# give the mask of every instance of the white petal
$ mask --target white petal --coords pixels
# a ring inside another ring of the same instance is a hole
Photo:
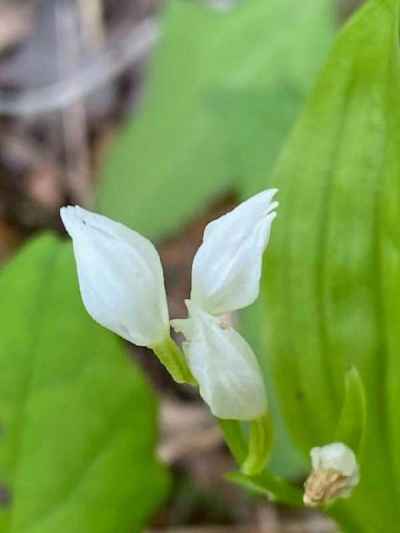
[[[72,206],[61,209],[61,216],[68,233],[72,237],[82,298],[88,312],[97,322],[137,345],[151,346],[160,342],[168,335],[169,328],[167,307],[162,268],[158,253],[150,241],[126,227],[103,216],[92,213],[81,208]]]
[[[339,442],[335,442],[321,447],[312,448],[310,453],[312,462],[313,471],[322,470],[336,470],[349,479],[349,485],[353,486],[358,483],[359,475],[359,471],[357,461],[354,452],[349,447],[344,444]]]
[[[190,318],[185,321],[173,321],[173,326],[178,326],[179,330],[184,332],[187,339],[183,346],[191,371],[198,382],[201,396],[208,405],[215,416],[226,419],[250,420],[261,416],[266,410],[266,393],[261,371],[254,353],[244,339],[232,328],[221,325],[218,319],[204,312],[191,302],[187,302]]]
[[[212,222],[206,227],[202,244],[197,252],[193,263],[191,300],[212,314],[221,314],[239,309],[249,305],[258,297],[262,266],[262,257],[269,240],[272,222],[276,215],[275,210],[278,204],[272,201],[277,189],[270,189],[256,195],[244,202],[227,214]]]

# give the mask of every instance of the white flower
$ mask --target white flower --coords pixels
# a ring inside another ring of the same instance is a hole
[[[349,497],[353,489],[359,482],[359,467],[354,453],[349,447],[342,443],[338,442],[319,447],[311,448],[312,472],[305,484],[304,504],[311,506],[315,506],[330,502],[337,498],[344,498]]]
[[[183,347],[190,369],[198,382],[201,396],[210,407],[213,414],[217,417],[224,419],[251,420],[257,418],[266,412],[266,392],[260,369],[256,357],[247,342],[232,328],[220,322],[220,320],[204,311],[193,302],[186,301],[189,312],[189,319],[172,321],[173,327],[184,334],[186,338]]]
[[[277,189],[272,189],[261,192],[244,202],[227,214],[212,222],[206,227],[202,244],[196,254],[193,263],[191,300],[211,314],[217,315],[233,311],[249,305],[254,302],[258,295],[261,275],[263,254],[269,240],[272,222],[276,216],[275,209],[279,203],[272,201]]]
[[[159,256],[151,242],[132,230],[103,216],[92,213],[81,208],[69,206],[61,209],[61,216],[68,233],[72,237],[82,298],[88,312],[97,322],[128,340],[138,345],[151,347],[163,341],[169,334],[169,320],[162,268]]]
[[[205,230],[203,242],[196,255],[193,263],[191,300],[187,302],[189,319],[174,321],[174,326],[185,334],[184,350],[187,362],[170,338],[167,306],[162,267],[156,249],[148,240],[130,229],[103,216],[92,213],[78,207],[61,208],[61,216],[68,233],[72,236],[82,298],[89,313],[99,323],[135,344],[151,347],[176,381],[190,383],[197,381],[202,396],[216,416],[225,419],[253,420],[263,415],[267,409],[264,383],[256,357],[247,343],[233,328],[227,326],[220,315],[245,307],[255,300],[259,292],[263,254],[268,242],[277,204],[272,200],[277,190],[268,190],[254,196],[227,214],[209,224]]]

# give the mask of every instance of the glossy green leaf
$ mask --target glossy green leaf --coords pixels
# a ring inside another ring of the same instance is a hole
[[[44,237],[28,245],[0,274],[0,290],[2,297],[0,347],[0,532],[5,533],[129,533],[142,531],[146,521],[160,503],[167,489],[166,472],[154,458],[154,447],[157,436],[155,400],[141,373],[125,356],[118,340],[93,322],[84,309],[79,295],[71,245],[58,242],[54,237]]]
[[[343,442],[357,453],[361,452],[366,425],[367,416],[365,391],[360,374],[354,366],[346,373],[345,386],[345,394],[342,408],[336,433],[335,441]]]
[[[358,532],[388,531],[399,521],[400,435],[398,420],[400,359],[400,235],[398,228],[400,217],[400,128],[399,2],[394,0],[370,0],[341,32],[309,102],[282,155],[270,183],[280,189],[280,208],[267,258],[264,288],[267,301],[267,334],[274,365],[274,376],[285,417],[296,440],[307,455],[312,446],[332,442],[339,419],[344,391],[343,375],[350,366],[356,366],[364,383],[368,415],[361,464],[361,483],[349,500],[335,507],[344,531]]]
[[[305,0],[298,4],[290,0],[252,0],[240,4],[229,12],[219,12],[197,2],[174,1],[169,3],[162,20],[160,42],[155,52],[145,89],[145,96],[139,111],[115,140],[106,161],[105,178],[98,195],[98,208],[106,214],[120,220],[151,237],[160,237],[175,230],[219,193],[249,177],[249,190],[264,185],[267,159],[271,163],[322,60],[332,33],[331,0]]]

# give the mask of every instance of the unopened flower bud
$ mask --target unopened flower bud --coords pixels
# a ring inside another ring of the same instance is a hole
[[[310,453],[312,462],[312,471],[305,483],[304,504],[313,507],[322,505],[333,501],[338,498],[345,498],[349,497],[353,488],[359,483],[359,469],[355,455],[353,451],[343,443],[332,443],[325,446],[312,448]]]

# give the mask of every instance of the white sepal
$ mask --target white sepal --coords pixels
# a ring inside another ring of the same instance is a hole
[[[188,363],[192,373],[199,385],[200,394],[216,417],[224,419],[249,420],[255,419],[263,415],[267,408],[265,387],[258,362],[252,350],[245,340],[232,328],[220,323],[218,318],[212,316],[202,310],[194,302],[186,301],[189,312],[189,318],[185,320],[176,320],[172,321],[173,328],[184,334],[186,338],[183,347]]]
[[[244,202],[227,214],[208,224],[205,230],[202,244],[196,254],[193,263],[191,300],[208,312],[215,315],[231,312],[249,305],[254,302],[258,295],[262,268],[262,257],[269,240],[272,222],[276,216],[275,209],[279,203],[272,201],[277,189],[270,189],[256,195]]]
[[[152,346],[163,341],[169,334],[169,321],[162,267],[159,256],[151,242],[123,225],[100,215],[92,213],[81,208],[69,206],[61,209],[61,217],[68,232],[72,238],[82,298],[88,312],[97,322],[133,343],[143,346]]]

